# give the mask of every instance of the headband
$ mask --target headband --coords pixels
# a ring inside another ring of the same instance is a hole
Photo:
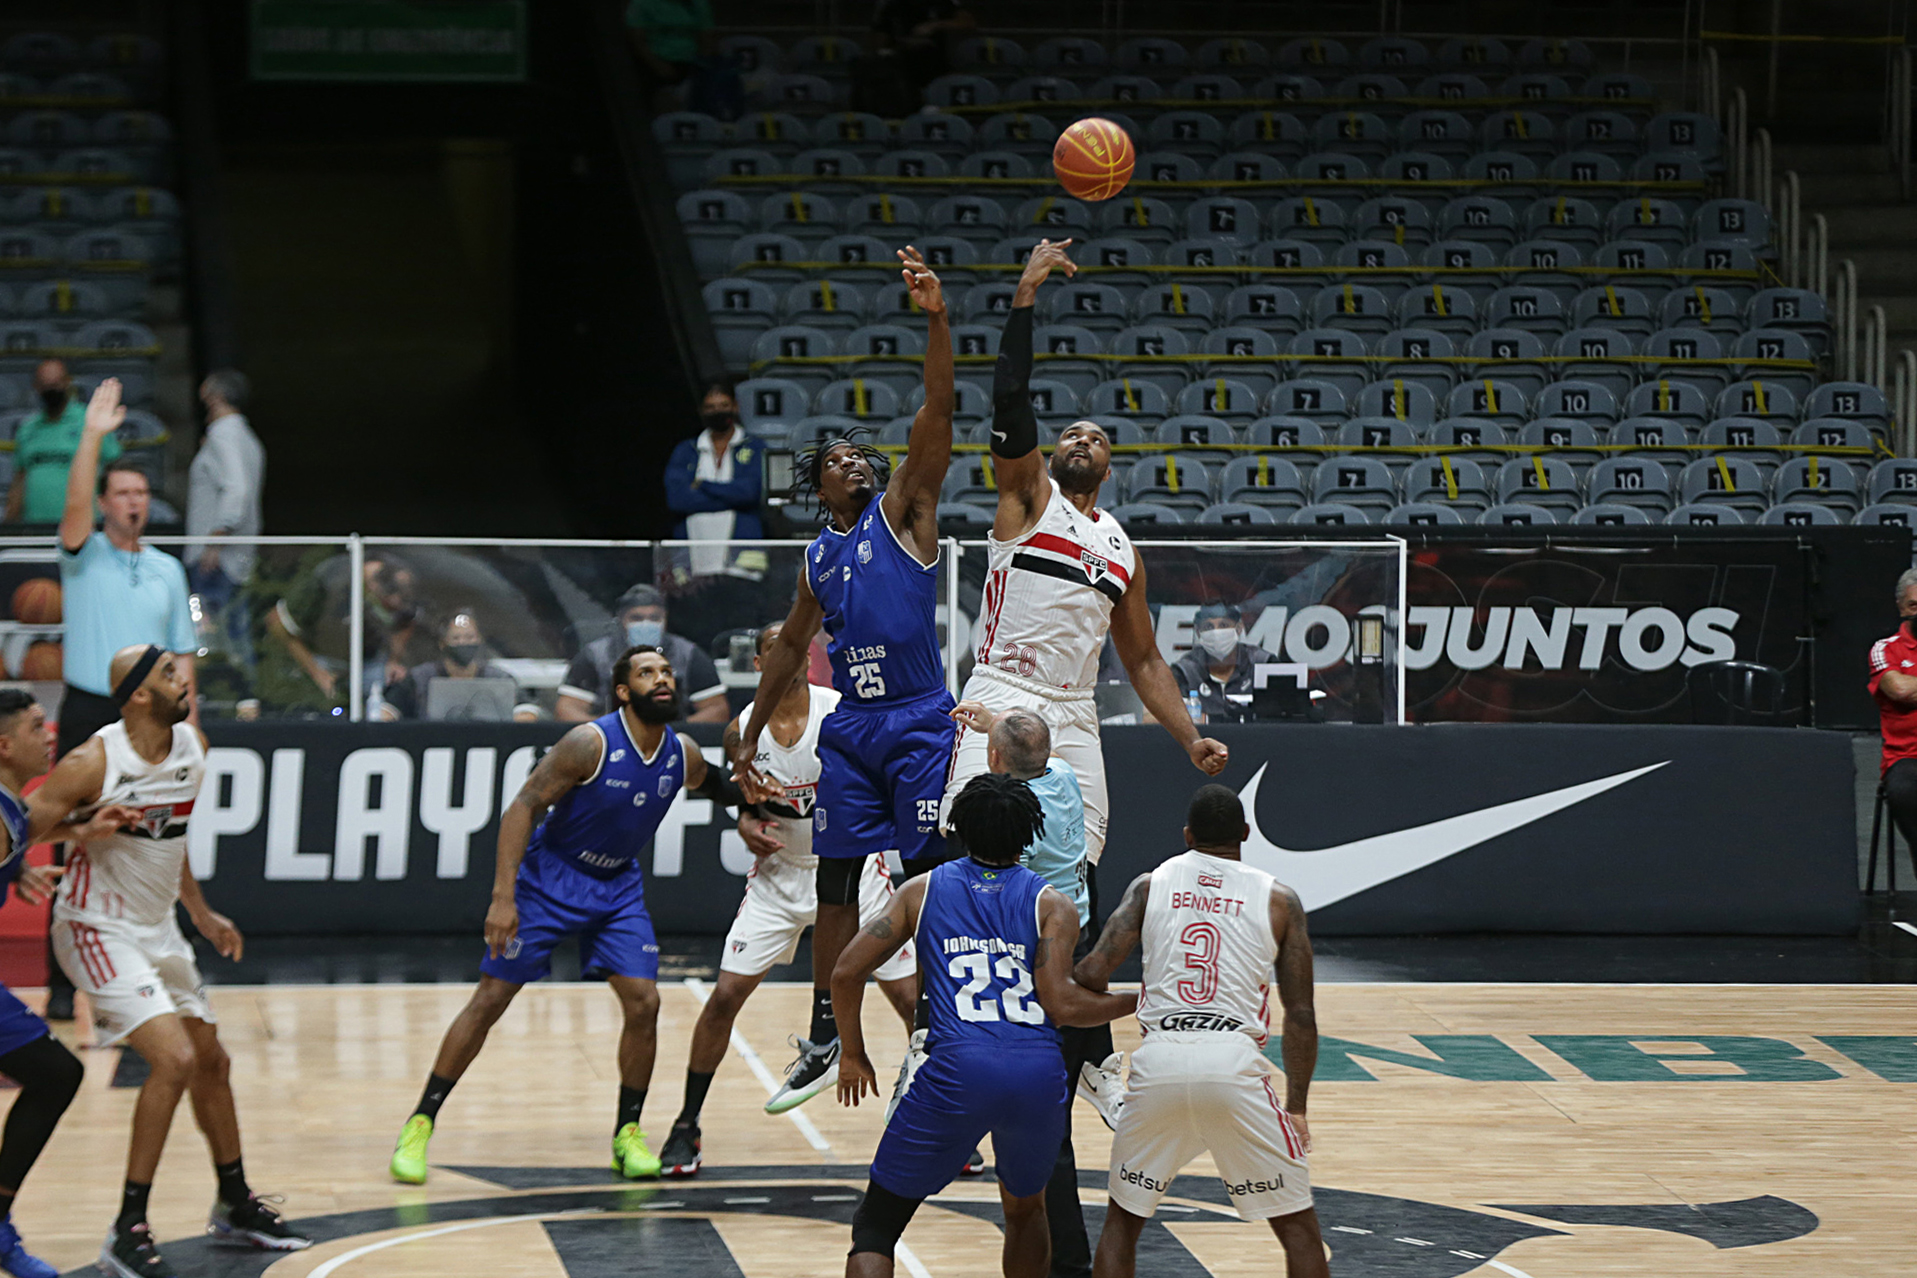
[[[149,644],[127,675],[114,689],[112,697],[116,705],[123,707],[142,684],[164,652],[160,646]]]

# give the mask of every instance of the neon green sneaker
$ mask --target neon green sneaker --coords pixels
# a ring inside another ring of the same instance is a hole
[[[422,1185],[428,1179],[427,1146],[434,1129],[433,1119],[423,1114],[414,1114],[402,1128],[390,1165],[391,1174],[397,1182]]]
[[[613,1140],[612,1168],[629,1179],[658,1178],[661,1174],[661,1162],[650,1149],[643,1131],[637,1122],[629,1122],[619,1129]]]

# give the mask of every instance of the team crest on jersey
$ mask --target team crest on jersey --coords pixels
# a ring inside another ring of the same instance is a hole
[[[1081,550],[1080,559],[1090,581],[1095,583],[1105,576],[1109,568],[1109,560],[1093,553],[1089,550]]]
[[[863,564],[872,562],[872,544],[870,540],[862,540],[857,547],[856,552],[859,562]]]
[[[658,793],[662,799],[670,797],[674,786],[674,779],[668,775],[660,778],[658,784]]]
[[[1218,890],[1223,888],[1223,875],[1213,875],[1199,874],[1196,881],[1200,887]]]
[[[184,834],[186,829],[186,819],[192,809],[192,802],[182,804],[159,805],[143,808],[139,818],[123,828],[129,833],[155,839],[178,837]]]

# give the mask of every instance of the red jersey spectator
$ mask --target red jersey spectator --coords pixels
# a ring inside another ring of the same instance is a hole
[[[1917,846],[1917,632],[1917,567],[1904,572],[1897,581],[1896,600],[1902,623],[1894,634],[1873,644],[1871,651],[1869,688],[1879,708],[1883,747],[1882,782],[1893,818],[1913,848]]]

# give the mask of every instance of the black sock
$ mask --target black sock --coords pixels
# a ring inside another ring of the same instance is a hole
[[[640,1122],[640,1115],[649,1089],[634,1089],[621,1085],[619,1092],[618,1119],[615,1128],[615,1134],[627,1124]]]
[[[414,1113],[423,1115],[436,1122],[437,1115],[441,1106],[457,1081],[432,1073]]]
[[[10,1219],[11,1210],[15,1197],[14,1193],[0,1188],[0,1222]]]
[[[236,1159],[229,1163],[215,1165],[220,1200],[231,1206],[239,1206],[247,1202],[252,1195],[244,1175],[243,1160]]]
[[[915,1032],[919,1030],[929,1030],[929,995],[922,980],[919,995],[915,1008],[913,1028]]]
[[[674,1125],[697,1123],[704,1101],[715,1076],[713,1072],[701,1073],[687,1069],[684,1106]]]
[[[835,1040],[838,1036],[832,1005],[830,988],[815,988],[809,1039],[816,1044],[822,1044]]]
[[[123,1236],[134,1226],[145,1223],[151,1184],[129,1181],[124,1182],[122,1206],[114,1224],[115,1231]]]

